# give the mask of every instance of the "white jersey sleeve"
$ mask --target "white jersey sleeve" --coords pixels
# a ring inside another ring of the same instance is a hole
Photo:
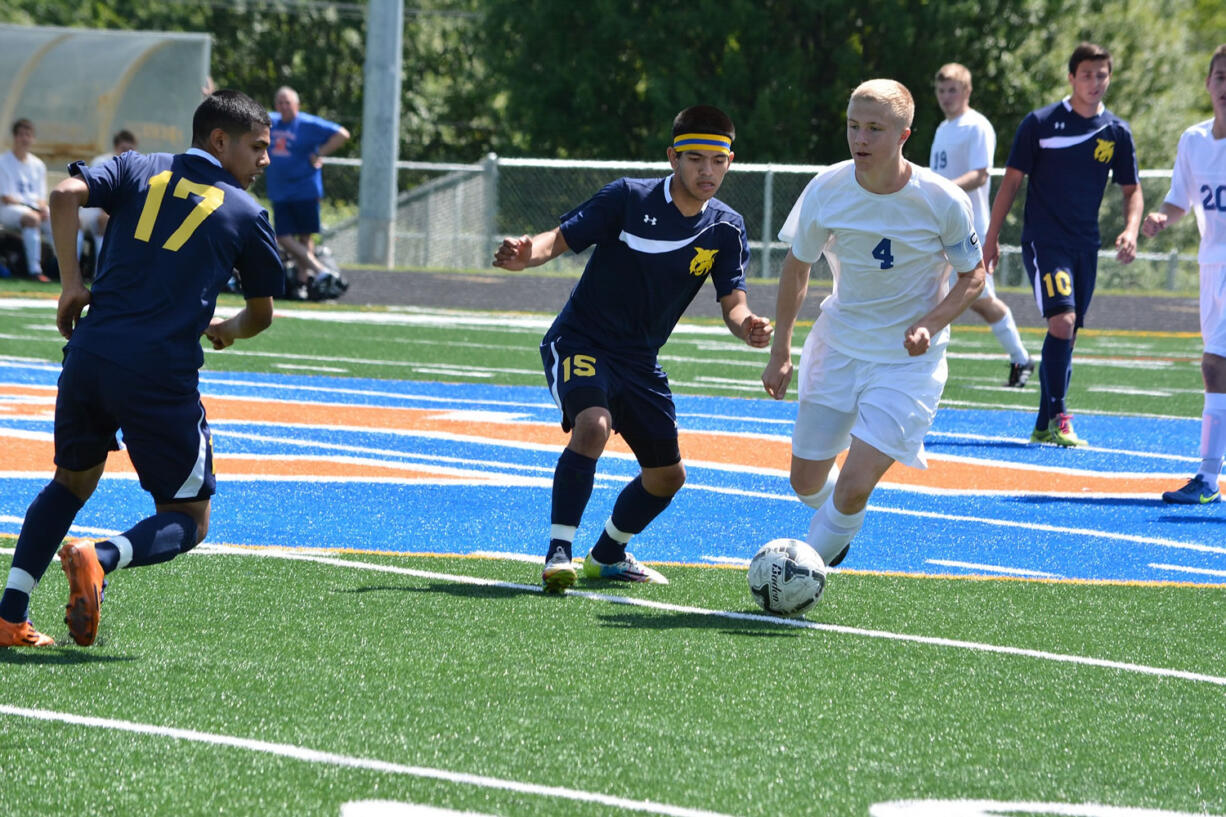
[[[821,174],[810,180],[794,204],[778,234],[780,240],[791,245],[793,255],[799,260],[811,264],[817,260],[829,239],[829,231],[822,227],[818,220],[816,198],[813,193]]]
[[[970,199],[961,188],[956,188],[944,214],[941,240],[950,263],[956,272],[963,273],[972,271],[982,260],[982,248],[975,228]]]
[[[1181,136],[1178,145],[1170,189],[1164,201],[1186,211],[1191,210],[1195,215],[1201,237],[1198,256],[1199,264],[1226,264],[1226,140],[1214,139],[1212,133],[1213,119],[1189,127]]]

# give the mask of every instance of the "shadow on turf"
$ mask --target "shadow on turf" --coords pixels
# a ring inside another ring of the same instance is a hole
[[[81,649],[58,643],[55,647],[33,648],[18,648],[0,649],[0,664],[25,665],[60,665],[65,666],[136,661],[134,657],[99,654],[88,649]]]
[[[622,612],[601,614],[596,617],[608,626],[626,629],[661,630],[689,629],[700,630],[717,630],[727,635],[795,638],[802,634],[799,628],[781,627],[770,622],[729,619],[708,615],[689,613],[672,613],[665,611],[645,611],[629,610]],[[756,610],[744,610],[748,613],[761,612]]]
[[[525,595],[541,595],[533,590],[502,586],[469,585],[446,582],[436,582],[426,585],[368,585],[355,588],[341,589],[334,592],[357,594],[374,592],[435,593],[444,593],[458,597],[507,598],[513,598]]]
[[[1027,495],[1010,498],[1010,501],[1029,504],[1059,504],[1092,505],[1098,507],[1158,507],[1171,508],[1172,506],[1162,501],[1160,497],[1151,498],[1129,497],[1104,498],[1064,496]]]

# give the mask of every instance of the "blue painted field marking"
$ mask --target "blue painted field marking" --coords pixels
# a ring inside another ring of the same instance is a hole
[[[339,422],[332,426],[215,420],[216,445],[228,455],[358,457],[373,463],[428,463],[483,474],[487,484],[421,483],[419,479],[253,478],[221,473],[210,538],[219,543],[368,548],[402,552],[509,552],[536,555],[542,548],[556,447],[483,438],[478,424],[466,435],[343,426],[345,406],[404,407],[448,413],[478,411],[553,425],[558,417],[543,388],[433,383],[298,375],[206,372],[201,382],[205,396],[335,404]],[[914,573],[969,573],[974,565],[1075,578],[1226,584],[1226,515],[1221,506],[1191,509],[1164,505],[1155,497],[979,495],[884,486],[874,494],[868,518],[846,564],[847,568]],[[1019,440],[1030,415],[1026,412],[942,409],[927,446],[933,455],[1098,473],[1184,475],[1196,444],[1197,420],[1084,416],[1078,430],[1102,447],[1087,451],[1025,445]],[[804,535],[810,511],[793,498],[782,470],[733,468],[695,463],[690,466],[690,482],[667,512],[632,545],[641,559],[706,564],[744,560],[769,538]],[[759,399],[680,396],[676,397],[683,431],[721,431],[786,441],[796,404]],[[122,529],[147,512],[147,498],[130,476],[106,479],[77,522],[91,528]],[[623,483],[638,470],[631,457],[602,457],[596,488],[576,548],[590,545]],[[15,533],[26,506],[51,473],[48,461],[45,474],[0,475],[0,532]],[[58,365],[0,358],[0,382],[54,388]],[[0,416],[0,434],[50,434],[50,420]],[[355,529],[349,508],[369,509],[368,523]]]

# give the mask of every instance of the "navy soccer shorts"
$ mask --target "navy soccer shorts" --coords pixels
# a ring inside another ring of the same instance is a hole
[[[543,340],[540,347],[547,383],[556,405],[562,410],[562,430],[570,431],[577,415],[586,408],[600,406],[610,410],[613,430],[621,434],[642,468],[670,466],[680,462],[676,413],[666,373],[655,364],[627,359],[598,348],[580,338],[570,339],[551,332]]]
[[[198,391],[168,389],[154,381],[103,358],[73,348],[66,353],[59,381],[54,428],[56,465],[71,471],[86,471],[105,461],[108,452],[119,449],[115,434],[119,429],[142,487],[159,503],[194,501],[210,498],[216,491],[210,432]]]
[[[272,202],[275,234],[279,236],[290,235],[313,235],[320,232],[320,202],[316,199],[290,201]]]
[[[1095,288],[1098,258],[1096,249],[1071,249],[1057,245],[1029,242],[1022,246],[1022,258],[1039,310],[1045,319],[1070,311],[1076,312],[1076,327],[1081,328]]]

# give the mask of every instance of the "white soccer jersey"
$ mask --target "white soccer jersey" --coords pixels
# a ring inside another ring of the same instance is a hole
[[[972,170],[983,169],[991,170],[996,146],[996,135],[989,121],[978,111],[969,108],[956,119],[942,121],[936,130],[930,156],[930,168],[945,178],[954,179]],[[986,233],[990,220],[990,182],[968,192],[972,205],[976,232],[982,238]]]
[[[47,197],[46,182],[46,169],[44,163],[32,154],[27,154],[25,162],[17,159],[11,150],[0,156],[0,195],[16,195],[26,204],[36,204]]]
[[[1201,237],[1198,258],[1200,264],[1226,264],[1226,139],[1213,139],[1213,119],[1188,127],[1179,140],[1170,189],[1164,201],[1186,211],[1194,211]]]
[[[851,357],[869,361],[896,362],[911,359],[903,345],[905,330],[935,307],[948,293],[947,265],[952,264],[957,272],[973,271],[982,255],[974,230],[970,202],[964,190],[927,169],[911,163],[911,178],[900,191],[884,195],[867,192],[855,179],[853,162],[848,160],[827,168],[810,182],[797,201],[779,233],[780,240],[789,243],[794,257],[809,264],[824,254],[834,276],[833,292],[821,303],[821,312],[812,332],[821,332],[830,346]],[[949,336],[948,326],[932,338],[929,354],[942,355]]]

